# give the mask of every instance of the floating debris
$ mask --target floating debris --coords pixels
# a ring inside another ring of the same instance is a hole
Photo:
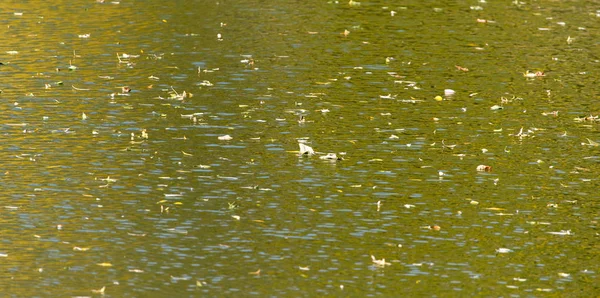
[[[457,70],[465,72],[468,72],[469,70],[468,68],[457,65],[454,66],[458,69]]]
[[[483,165],[478,165],[476,169],[477,171],[484,172],[490,172],[492,171],[492,167],[491,166]]]
[[[600,119],[598,115],[595,116],[591,115],[590,116],[580,117],[574,118],[574,121],[579,122],[593,122],[600,121]]]
[[[224,136],[219,136],[218,139],[224,141],[228,141],[233,139],[234,138],[229,135],[222,135]]]
[[[93,293],[100,294],[104,295],[106,287],[104,285],[102,288],[97,290],[93,289],[92,290]]]
[[[558,232],[547,232],[548,234],[557,235],[572,235],[571,232],[571,230],[562,230]]]
[[[430,230],[439,231],[441,230],[441,227],[438,225],[431,225],[429,226],[426,227]]]
[[[393,95],[390,94],[386,95],[380,95],[379,97],[382,99],[395,99],[396,97],[396,95]]]
[[[556,117],[557,115],[558,117],[558,111],[552,111],[550,112],[542,112],[542,115],[545,116],[551,115]]]
[[[380,260],[378,260],[374,257],[376,256],[371,255],[372,262],[377,266],[380,267],[384,267],[388,265],[391,265],[391,263],[386,262],[384,258]]]
[[[260,275],[261,270],[259,268],[257,271],[253,272],[249,272],[248,274],[253,275]]]
[[[545,73],[541,71],[531,72],[528,70],[522,75],[525,77],[529,78],[544,77],[545,75]]]
[[[206,86],[208,87],[213,86],[213,82],[212,84],[211,82],[207,80],[204,80],[198,84],[201,86]]]
[[[582,142],[581,145],[586,146],[591,146],[596,147],[600,145],[598,142],[593,141],[588,138],[585,139],[589,142],[587,143]]]
[[[500,248],[496,249],[496,252],[499,253],[507,253],[512,252],[512,250],[507,248]]]
[[[338,157],[335,153],[329,153],[324,156],[320,156],[319,159],[326,160],[343,160],[343,158],[342,157]]]
[[[315,153],[315,152],[312,147],[308,146],[301,142],[299,142],[300,151],[300,155],[314,155]]]

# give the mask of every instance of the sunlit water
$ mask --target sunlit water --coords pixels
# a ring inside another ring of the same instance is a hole
[[[0,5],[3,42],[0,55],[1,134],[3,234],[0,251],[2,291],[14,297],[104,295],[111,297],[185,296],[523,296],[560,295],[591,296],[598,295],[598,177],[599,163],[598,104],[597,7],[580,3],[544,2],[504,3],[467,1],[435,7],[417,0],[399,5],[381,1],[277,4],[254,1],[223,2],[177,1],[46,3],[11,1]],[[299,139],[316,150],[316,156],[298,156]],[[326,153],[337,153],[341,161],[319,159]],[[524,77],[526,71],[546,73],[543,77]],[[492,167],[491,172],[477,171],[479,164]],[[446,97],[444,89],[453,89],[456,94]]]

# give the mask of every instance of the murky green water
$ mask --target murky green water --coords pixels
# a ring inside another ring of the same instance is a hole
[[[571,1],[425,3],[421,1],[342,3],[319,1],[276,3],[257,1],[122,1],[117,3],[9,1],[1,4],[0,103],[2,227],[0,289],[10,297],[106,296],[110,297],[219,296],[297,297],[316,296],[516,296],[596,296],[600,249],[598,244],[600,148],[598,90],[598,9],[594,3]],[[324,154],[298,156],[299,139],[321,153],[336,153],[342,161],[322,160]],[[524,77],[526,72],[544,72],[544,77]],[[492,167],[492,172],[476,171],[479,164]]]

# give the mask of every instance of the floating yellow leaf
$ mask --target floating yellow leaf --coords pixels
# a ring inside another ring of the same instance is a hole
[[[105,262],[103,263],[97,263],[98,266],[106,267],[110,267],[114,266],[110,263]]]
[[[91,248],[89,247],[78,247],[77,246],[73,247],[73,250],[76,251],[87,251]]]

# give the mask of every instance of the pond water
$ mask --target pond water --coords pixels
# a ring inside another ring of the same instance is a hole
[[[2,236],[0,251],[2,292],[15,297],[58,297],[87,296],[128,297],[255,296],[259,297],[356,296],[593,296],[598,295],[599,235],[600,108],[598,38],[600,14],[594,2],[564,1],[402,1],[305,1],[286,3],[263,1],[54,1],[50,3],[11,0],[0,3],[2,43],[0,55],[0,133]],[[299,141],[313,148],[316,154],[299,156]],[[341,160],[324,160],[325,153],[335,153]]]

